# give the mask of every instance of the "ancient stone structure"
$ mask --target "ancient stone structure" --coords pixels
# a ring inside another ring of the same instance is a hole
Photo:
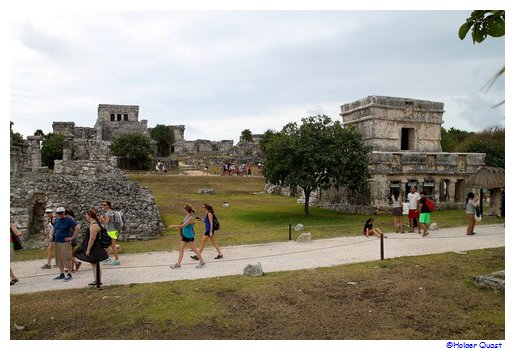
[[[121,238],[130,240],[154,238],[164,231],[164,226],[161,221],[159,212],[151,193],[148,189],[141,188],[137,183],[130,181],[122,171],[103,161],[56,161],[54,173],[50,174],[35,172],[27,173],[22,176],[11,177],[10,186],[10,205],[11,217],[28,239],[28,247],[38,247],[42,244],[40,239],[43,229],[44,212],[46,208],[55,208],[61,206],[74,210],[82,227],[86,224],[83,220],[83,213],[92,206],[101,212],[101,204],[103,200],[110,200],[116,210],[120,210],[124,213],[125,224]]]
[[[342,105],[341,114],[344,126],[355,126],[363,135],[365,142],[372,146],[373,150],[369,157],[370,187],[370,202],[373,207],[385,209],[389,207],[391,194],[394,189],[398,189],[406,196],[411,186],[416,186],[419,191],[424,190],[428,196],[435,199],[439,208],[462,208],[465,202],[466,191],[465,182],[468,177],[478,171],[484,165],[485,153],[447,153],[441,152],[440,138],[444,104],[439,102],[384,96],[369,96],[363,99]],[[345,202],[335,191],[328,191],[320,196],[320,201],[332,203]]]

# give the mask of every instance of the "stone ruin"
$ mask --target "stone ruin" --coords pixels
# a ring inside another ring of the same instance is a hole
[[[11,145],[10,204],[11,219],[24,234],[26,247],[42,247],[41,237],[44,225],[44,213],[46,208],[55,208],[62,206],[75,212],[77,220],[83,227],[86,223],[83,216],[87,209],[94,207],[101,213],[101,203],[105,200],[111,201],[114,209],[122,211],[124,218],[125,226],[121,231],[121,240],[137,240],[154,238],[162,233],[165,228],[161,220],[159,212],[150,190],[143,188],[134,181],[130,181],[124,173],[110,162],[103,160],[85,160],[75,161],[69,160],[55,161],[54,173],[50,173],[46,167],[41,167],[40,145],[41,137],[30,137],[21,145]]]

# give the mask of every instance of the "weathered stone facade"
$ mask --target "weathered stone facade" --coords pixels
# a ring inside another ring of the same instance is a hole
[[[93,207],[101,212],[101,204],[103,200],[111,200],[114,209],[123,211],[125,223],[121,238],[130,240],[141,239],[149,239],[160,235],[164,230],[164,226],[161,221],[159,211],[150,191],[140,187],[137,183],[130,181],[122,171],[103,161],[56,161],[54,174],[46,174],[35,172],[16,177],[11,177],[10,188],[10,203],[11,217],[28,239],[28,246],[37,247],[41,245],[40,237],[43,230],[45,208],[54,208],[61,206],[74,211],[80,224],[84,224],[83,215],[86,210]]]
[[[373,150],[369,158],[369,170],[371,177],[369,184],[371,207],[384,210],[390,207],[390,198],[393,190],[398,189],[406,196],[411,186],[416,186],[419,191],[423,190],[436,201],[439,208],[459,208],[463,207],[467,190],[465,183],[467,178],[478,171],[484,165],[485,153],[441,153],[441,128],[444,104],[440,102],[381,96],[370,96],[354,102],[341,105],[341,114],[344,125],[356,127],[363,135],[365,143],[371,145]],[[341,195],[344,190],[338,191],[333,189],[318,195],[321,206],[349,205],[347,197]]]

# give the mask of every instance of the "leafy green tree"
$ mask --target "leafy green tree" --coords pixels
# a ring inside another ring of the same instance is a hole
[[[34,133],[34,136],[40,136],[44,137],[45,135],[43,131],[41,129],[37,129]]]
[[[456,151],[461,152],[486,153],[485,161],[485,165],[505,168],[505,127],[493,126],[485,129],[477,133],[472,133],[469,137],[456,147]]]
[[[120,157],[122,161],[122,167],[134,170],[141,170],[149,168],[153,151],[150,138],[142,134],[136,133],[128,133],[126,134],[122,134],[113,141],[110,147],[113,155]]]
[[[456,152],[458,146],[464,142],[467,138],[474,134],[473,132],[463,131],[452,127],[448,130],[442,127],[441,130],[441,144],[443,152]]]
[[[260,141],[260,149],[262,154],[266,154],[267,149],[267,145],[272,139],[276,132],[270,129],[268,129],[268,130],[264,132],[262,137]]]
[[[320,189],[327,189],[333,186],[337,188],[344,186],[353,191],[363,191],[367,190],[368,168],[368,154],[372,148],[365,145],[361,134],[354,128],[344,128],[339,121],[333,122],[328,116],[318,116],[301,119],[303,125],[299,126],[295,123],[289,123],[279,132],[271,135],[269,140],[266,144],[266,160],[264,174],[267,181],[273,184],[284,186],[294,190],[299,187],[303,190],[305,198],[304,213],[309,215],[309,200],[313,191]]]
[[[164,125],[157,124],[157,126],[150,130],[150,134],[151,138],[157,142],[157,152],[159,157],[168,157],[171,153],[171,148],[175,141],[174,133],[172,127]]]
[[[47,166],[52,169],[54,168],[54,160],[62,160],[63,156],[63,147],[64,135],[57,133],[48,133],[44,138],[42,143],[41,156],[42,165]]]
[[[240,138],[242,142],[247,143],[252,141],[252,134],[250,130],[248,129],[246,129],[242,131],[241,136]]]
[[[460,39],[463,40],[471,30],[471,37],[474,44],[483,42],[488,36],[495,37],[501,37],[505,35],[505,10],[474,10],[466,21],[459,29],[458,34]]]

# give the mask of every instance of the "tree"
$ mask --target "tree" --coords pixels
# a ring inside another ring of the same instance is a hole
[[[247,143],[252,141],[252,134],[250,130],[248,129],[246,129],[242,131],[241,136],[240,138],[242,142]]]
[[[463,131],[452,127],[447,131],[445,128],[441,127],[441,144],[443,152],[456,152],[458,146],[464,142],[467,138],[474,134],[473,132]]]
[[[113,141],[110,147],[113,154],[121,158],[123,167],[129,169],[138,170],[149,169],[151,158],[149,157],[153,154],[153,149],[150,138],[142,134],[136,133],[129,133],[125,134],[122,134]]]
[[[37,129],[34,133],[34,136],[40,136],[44,137],[45,135],[43,131],[41,129]]]
[[[171,148],[175,141],[174,133],[172,127],[164,125],[157,124],[156,127],[150,130],[150,134],[151,138],[157,142],[157,152],[159,157],[168,157],[171,153]]]
[[[457,147],[456,151],[461,152],[486,153],[485,162],[485,166],[491,166],[505,168],[505,127],[493,126],[484,129],[478,133],[474,133],[465,140],[459,145]]]
[[[271,141],[276,132],[270,129],[268,129],[268,130],[264,132],[262,137],[260,140],[260,149],[262,154],[266,154],[267,148],[268,143]]]
[[[283,127],[282,131],[271,135],[269,140],[266,144],[266,161],[264,174],[267,181],[274,184],[288,187],[294,191],[298,186],[303,190],[305,198],[304,213],[309,215],[309,200],[312,192],[319,189],[327,189],[333,186],[337,188],[344,186],[353,191],[366,191],[368,175],[368,154],[372,148],[365,145],[361,135],[354,127],[344,128],[338,121],[334,122],[328,117],[319,115],[315,117],[303,118],[300,128],[296,123],[290,123]]]
[[[472,28],[471,37],[474,44],[483,42],[488,36],[495,37],[501,37],[505,35],[505,10],[474,10],[466,21],[459,29],[458,34],[460,39],[463,40]]]
[[[54,160],[62,160],[63,156],[63,147],[64,135],[57,133],[48,133],[44,138],[42,144],[41,155],[42,165],[47,166],[52,169],[54,168]]]

